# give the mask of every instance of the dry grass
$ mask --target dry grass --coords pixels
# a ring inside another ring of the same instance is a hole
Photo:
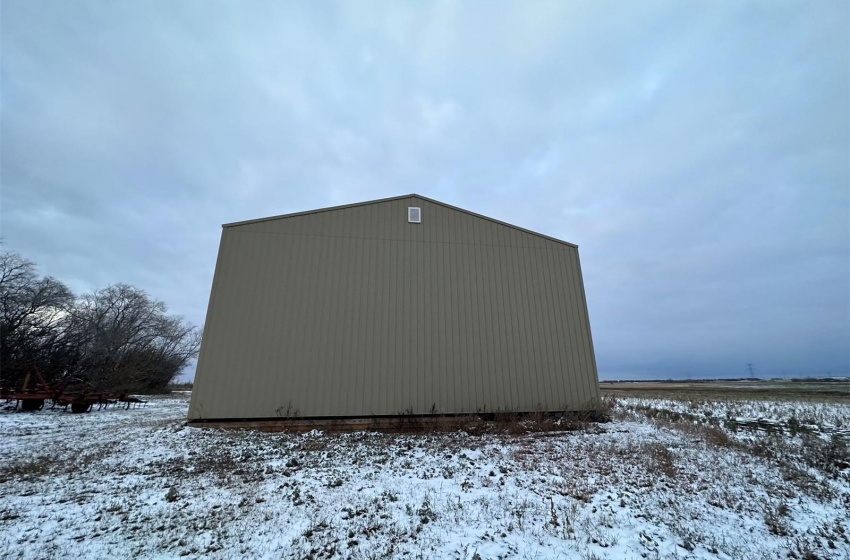
[[[60,475],[84,475],[93,463],[100,462],[111,454],[113,450],[108,446],[91,446],[81,450],[70,446],[54,448],[50,453],[41,454],[33,457],[22,458],[0,464],[0,484],[15,481],[37,482],[47,476]]]
[[[18,480],[32,482],[55,471],[62,463],[62,459],[55,455],[41,455],[41,456],[14,461],[0,465],[0,483],[5,483],[11,481]]]
[[[198,423],[193,426],[204,428],[220,428],[237,431],[250,431],[257,430],[267,432],[305,433],[315,430],[331,433],[349,433],[368,432],[390,434],[437,434],[463,432],[472,435],[519,435],[533,433],[577,431],[590,429],[599,424],[610,421],[611,417],[608,403],[600,403],[591,408],[579,411],[553,412],[515,412],[509,411],[488,413],[453,415],[403,415],[362,419],[314,420],[297,418],[239,423]]]
[[[773,465],[781,472],[784,480],[802,493],[826,500],[835,497],[835,491],[830,481],[837,479],[850,480],[850,449],[844,432],[829,433],[830,427],[822,426],[816,418],[809,418],[806,424],[801,424],[794,413],[784,421],[759,420],[744,422],[730,417],[720,418],[712,414],[718,403],[710,401],[682,399],[675,401],[669,398],[658,400],[622,401],[616,409],[618,418],[652,422],[657,427],[685,434],[694,441],[699,441],[710,446],[726,448],[764,460]],[[764,517],[775,535],[783,534],[781,518],[769,513]],[[671,400],[675,406],[676,410],[671,410]]]

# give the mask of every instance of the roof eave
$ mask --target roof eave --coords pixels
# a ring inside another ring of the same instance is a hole
[[[362,202],[321,208],[312,210],[278,215],[260,218],[222,224],[223,228],[245,225],[280,219],[307,215],[329,211],[338,210],[398,200],[413,197],[418,197],[420,195],[411,194],[385,198]]]

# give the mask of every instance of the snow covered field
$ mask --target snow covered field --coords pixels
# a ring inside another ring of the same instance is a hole
[[[328,434],[317,432],[298,435],[185,428],[188,394],[152,399],[145,409],[96,411],[82,415],[46,410],[36,413],[0,412],[0,555],[4,558],[387,558],[566,558],[570,559],[733,558],[850,558],[850,469],[847,448],[849,403],[709,402],[624,398],[614,403],[612,422],[577,431],[478,436],[461,433],[424,435]]]

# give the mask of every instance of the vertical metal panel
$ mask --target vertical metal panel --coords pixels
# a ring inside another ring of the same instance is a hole
[[[521,411],[579,409],[598,397],[597,375],[577,248],[415,196],[226,227],[223,231],[190,410],[190,419],[262,418],[295,415],[311,417],[392,415],[407,412],[418,414],[511,410]],[[407,206],[422,207],[422,224],[407,223]]]

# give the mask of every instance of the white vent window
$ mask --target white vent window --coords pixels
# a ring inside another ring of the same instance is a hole
[[[408,207],[408,223],[421,223],[421,207]]]

